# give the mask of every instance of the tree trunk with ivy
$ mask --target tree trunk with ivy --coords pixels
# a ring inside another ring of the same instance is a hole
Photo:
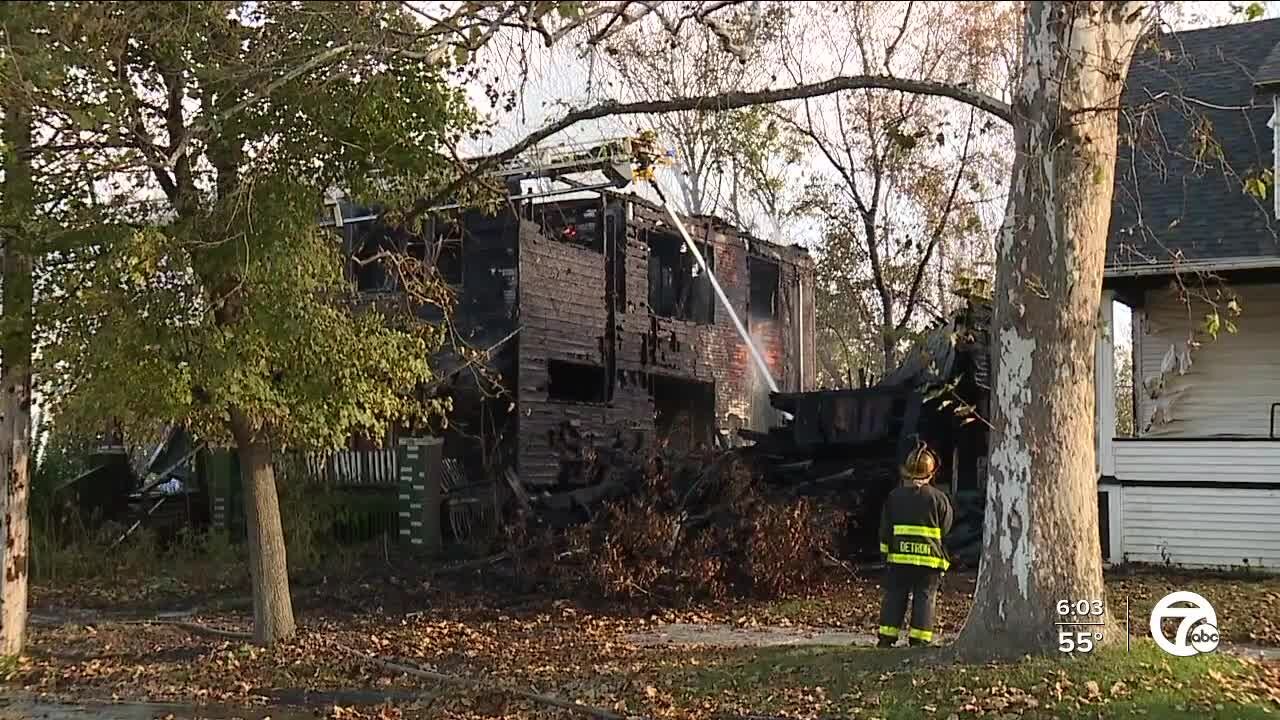
[[[1142,2],[1031,3],[1027,7],[1022,69],[1013,104],[1016,158],[1011,189],[1011,209],[1000,242],[993,327],[993,432],[983,553],[974,603],[955,648],[961,657],[985,658],[1057,651],[1059,629],[1080,630],[1056,625],[1058,601],[1104,600],[1094,459],[1094,346],[1111,205],[1117,136],[1116,107],[1136,42],[1144,28]]]
[[[4,548],[0,589],[0,657],[19,656],[24,649],[27,614],[29,531],[28,500],[30,491],[32,358],[33,248],[29,229],[34,211],[34,188],[31,156],[32,142],[32,118],[29,106],[24,107],[19,99],[12,97],[7,105],[3,129],[4,175],[1,221],[4,229],[0,257],[3,270],[3,304],[0,310],[0,407],[0,477],[4,478],[3,507]]]

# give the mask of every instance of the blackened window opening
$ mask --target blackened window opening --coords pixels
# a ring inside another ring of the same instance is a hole
[[[548,398],[554,401],[601,404],[607,402],[609,378],[604,367],[557,360],[548,360]]]
[[[351,276],[359,292],[390,292],[404,289],[402,274],[416,274],[433,267],[439,281],[455,286],[462,286],[463,276],[463,229],[457,222],[447,221],[427,222],[424,234],[411,233],[404,228],[395,227],[376,221],[362,224],[354,234],[351,261]]]
[[[461,237],[449,238],[441,237],[431,250],[433,254],[431,261],[435,268],[441,281],[449,285],[458,286],[463,285],[463,266],[462,247],[463,241]]]
[[[715,384],[655,375],[650,377],[650,392],[654,402],[655,414],[655,430],[659,440],[672,450],[686,451],[708,446],[712,443],[715,430]]]
[[[772,320],[778,318],[778,292],[780,284],[780,271],[777,263],[766,259],[750,257],[748,261],[750,287],[748,304],[749,318],[761,320]]]
[[[366,222],[357,226],[353,240],[351,260],[351,277],[355,284],[357,291],[366,293],[387,292],[397,289],[391,257],[402,250],[402,240],[393,229],[379,222]]]
[[[551,239],[581,246],[597,252],[603,252],[604,238],[602,226],[603,214],[601,200],[592,199],[578,202],[569,201],[544,204],[535,206],[533,216],[541,228],[544,236]]]
[[[439,280],[451,286],[461,286],[463,282],[463,247],[465,232],[463,225],[454,218],[435,218],[426,224],[424,237],[415,238],[409,254],[426,263],[426,266],[434,269]]]
[[[654,315],[703,324],[714,323],[714,306],[713,291],[709,277],[678,235],[649,232],[647,237],[650,252],[648,270],[650,308]],[[711,272],[715,270],[714,253],[707,243],[696,243]]]

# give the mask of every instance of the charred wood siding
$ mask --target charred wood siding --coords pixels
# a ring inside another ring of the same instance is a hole
[[[805,253],[785,248],[767,258],[779,264],[777,318],[755,332],[750,327],[749,314],[750,279],[748,242],[738,232],[712,220],[687,220],[687,228],[695,241],[704,241],[712,248],[715,274],[733,308],[755,338],[780,390],[796,391],[813,387],[816,376],[814,368],[814,315],[812,262]],[[645,308],[647,331],[640,338],[645,371],[715,383],[716,415],[721,429],[730,431],[768,421],[773,417],[768,401],[767,381],[759,375],[749,350],[741,340],[728,314],[720,307],[718,298],[713,323],[707,325],[656,317]],[[632,249],[644,257],[628,264],[629,277],[647,272],[647,246],[643,235],[651,229],[667,230],[666,213],[636,202],[629,234],[635,239]],[[799,361],[802,342],[805,364],[802,377]],[[640,283],[634,290],[645,293],[639,298],[647,298],[647,287]],[[633,318],[628,318],[628,330],[634,332]],[[758,241],[751,241],[751,246],[764,246]],[[797,286],[802,278],[803,291]]]
[[[780,280],[778,324],[779,342],[782,350],[781,365],[775,378],[783,392],[799,392],[813,389],[816,383],[816,347],[814,327],[816,320],[813,265],[807,258],[794,257],[781,259],[780,268]]]
[[[816,386],[818,363],[816,345],[816,278],[812,261],[807,258],[802,270],[798,270],[797,274],[804,284],[801,290],[803,326],[796,328],[797,342],[804,348],[804,362],[801,368],[802,391],[812,390]]]
[[[556,484],[562,463],[550,439],[563,423],[569,423],[591,444],[609,444],[614,436],[628,429],[653,430],[653,405],[634,366],[629,374],[619,353],[614,373],[593,373],[611,386],[603,392],[608,402],[588,403],[561,400],[550,396],[548,364],[556,360],[604,370],[612,363],[605,333],[611,316],[606,298],[606,254],[583,245],[545,237],[538,226],[525,221],[520,228],[520,320],[522,327],[518,376],[519,439],[518,470],[522,481],[534,487]],[[628,256],[627,297],[644,297],[645,268],[634,269]]]
[[[458,293],[454,327],[473,348],[486,349],[520,328],[519,334],[489,361],[516,402],[508,417],[509,399],[483,397],[464,383],[453,389],[456,412],[451,424],[473,437],[498,432],[502,457],[514,459],[521,481],[535,487],[561,482],[562,459],[552,436],[568,422],[587,445],[605,445],[655,431],[655,391],[666,407],[706,396],[706,385],[714,391],[714,423],[722,432],[771,424],[767,388],[730,318],[705,284],[691,288],[712,311],[685,313],[710,323],[655,316],[650,305],[650,233],[674,234],[664,211],[635,198],[610,196],[533,205],[491,216],[477,211],[435,219],[419,243],[428,249],[441,238],[461,238],[458,254],[450,256],[449,273]],[[705,250],[718,280],[740,319],[749,325],[750,257],[778,264],[776,314],[753,327],[769,368],[783,391],[811,388],[814,376],[812,262],[804,252],[753,241],[715,219],[687,219],[691,235]],[[472,447],[455,439],[446,447],[451,457],[492,454],[493,448]],[[600,385],[588,391],[571,387],[575,381]],[[423,320],[438,321],[443,318],[425,308]],[[708,411],[703,403],[694,413],[701,419]],[[702,382],[703,387],[662,380]],[[687,273],[688,256],[679,260]]]
[[[752,362],[749,351],[741,341],[728,314],[718,307],[712,323],[708,325],[653,316],[645,306],[643,317],[647,326],[640,340],[645,371],[714,383],[716,394],[716,418],[722,429],[733,430],[750,424],[751,413]],[[740,238],[722,233],[708,221],[689,221],[687,227],[694,240],[706,242],[715,258],[714,265],[717,278],[739,318],[746,319],[748,286],[747,253]],[[640,239],[637,250],[644,254],[639,265],[647,278],[648,254],[645,232],[657,230],[669,232],[665,212],[635,203],[632,222]]]
[[[600,425],[608,408],[603,404],[555,402],[550,397],[549,359],[604,367],[603,339],[607,314],[603,281],[604,255],[576,244],[546,238],[536,224],[522,221],[519,230],[519,257],[521,282],[519,295],[520,321],[522,325],[518,371],[518,410],[519,414],[518,471],[525,484],[540,485],[554,483],[559,466],[550,441],[550,433],[565,419],[590,428]]]
[[[715,394],[715,424],[724,432],[755,424],[757,399],[768,407],[767,384],[758,377],[749,352],[718,301],[710,324],[654,316],[649,305],[649,232],[671,233],[663,211],[629,199],[614,199],[591,227],[571,238],[547,223],[548,209],[539,209],[507,234],[516,249],[512,255],[517,261],[515,300],[521,329],[515,382],[518,418],[517,469],[522,482],[534,487],[577,481],[561,476],[563,465],[555,438],[567,423],[586,445],[605,446],[655,431],[654,376],[712,384]],[[812,302],[796,295],[796,277],[806,276],[805,296],[812,297],[812,263],[803,254],[780,259],[779,317],[761,330],[762,351],[783,390],[812,386]],[[747,323],[749,282],[747,242],[736,233],[708,220],[689,220],[688,227],[695,240],[707,243],[717,278],[740,318]],[[600,393],[552,393],[550,370],[555,369],[559,388],[576,366],[581,382],[602,383]],[[802,379],[796,360],[803,341],[807,366]],[[470,276],[478,259],[468,251],[464,271]],[[803,338],[793,318],[807,312]],[[576,200],[563,211],[581,214],[584,205]],[[607,236],[597,243],[588,236],[603,230]]]

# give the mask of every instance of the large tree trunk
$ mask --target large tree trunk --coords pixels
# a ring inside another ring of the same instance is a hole
[[[30,152],[32,135],[30,109],[12,101],[6,109],[3,133],[5,178],[0,219],[6,231],[0,237],[0,262],[3,268],[2,307],[0,311],[0,419],[0,475],[3,479],[3,578],[0,582],[0,656],[18,656],[24,651],[27,604],[29,531],[28,502],[30,485],[32,356],[33,248],[28,229],[35,204]]]
[[[974,605],[955,647],[961,657],[983,658],[1058,651],[1057,601],[1104,600],[1097,506],[1094,437],[1094,341],[1111,204],[1117,133],[1116,107],[1133,49],[1142,28],[1142,3],[1032,3],[1027,3],[1022,75],[1014,102],[1015,150],[1011,205],[999,251],[993,328],[993,426],[984,543]]]
[[[254,638],[257,643],[267,645],[291,637],[296,629],[290,594],[285,545],[270,446],[252,426],[242,412],[234,409],[231,413],[231,427],[237,443],[244,491],[254,614]]]
[[[4,534],[2,612],[0,616],[0,656],[15,656],[21,654],[25,645],[25,630],[27,615],[29,533],[28,501],[30,486],[31,428],[31,373],[29,335],[25,359],[7,342],[4,351],[3,371],[0,376],[3,398],[0,404],[3,422],[0,426],[0,471],[6,480],[4,514]],[[13,301],[9,287],[14,282],[10,267],[25,264],[26,286],[30,290],[30,259],[14,261],[13,253],[5,251],[4,300],[6,307]],[[9,313],[4,312],[4,320],[11,320]]]

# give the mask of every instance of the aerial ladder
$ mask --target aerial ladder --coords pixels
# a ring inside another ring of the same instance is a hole
[[[516,201],[550,197],[570,193],[623,188],[636,180],[653,180],[655,167],[660,164],[670,164],[674,159],[674,152],[659,150],[655,131],[642,131],[636,135],[610,138],[590,143],[563,144],[536,149],[501,163],[485,174],[506,184],[509,200]],[[331,216],[321,221],[321,226],[334,227],[376,219],[376,213],[344,218],[342,211],[343,199],[339,196],[331,196],[327,201]],[[531,180],[559,181],[563,186],[539,191],[523,192],[523,182]],[[589,173],[599,173],[606,179],[602,182],[588,183],[573,179]],[[452,203],[429,207],[426,212],[458,209],[462,204]]]
[[[715,294],[729,316],[771,392],[778,393],[779,389],[761,353],[678,214],[656,183],[656,166],[672,164],[675,152],[660,149],[656,132],[647,129],[634,136],[617,137],[586,144],[566,144],[536,150],[498,165],[489,175],[506,183],[510,201],[528,200],[578,192],[623,188],[635,181],[649,182],[666,210],[669,218],[710,283]],[[376,214],[344,218],[340,200],[332,199],[333,220],[322,221],[323,225],[341,227],[348,224],[376,219]],[[540,179],[559,181],[566,187],[523,193],[522,181]],[[592,172],[604,174],[606,181],[590,184],[574,181],[570,176]],[[459,203],[429,207],[427,212],[458,209]]]

